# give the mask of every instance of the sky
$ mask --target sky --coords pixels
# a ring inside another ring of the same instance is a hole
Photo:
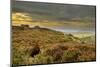
[[[66,4],[50,3],[39,2],[35,2],[21,1],[15,1],[14,3],[13,1],[12,8],[12,12],[16,13],[16,11],[18,15],[14,14],[17,19],[23,19],[21,20],[25,19],[23,20],[25,21],[20,22],[18,20],[17,23],[26,24],[41,25],[47,27],[54,27],[56,29],[57,28],[58,30],[58,28],[64,30],[65,28],[65,30],[69,28],[71,29],[71,28],[83,31],[85,30],[85,31],[89,30],[87,31],[95,31],[95,13],[96,15],[95,10],[96,12],[95,7],[96,6],[90,5],[80,5]],[[32,19],[29,20],[39,20],[39,22],[41,22],[40,21],[42,22],[40,23],[29,22],[26,21],[25,23],[26,18],[27,20],[27,17]],[[45,20],[51,21],[48,23],[44,23],[44,21]],[[61,23],[56,22],[58,23],[52,21],[58,21]],[[73,20],[75,21],[73,22],[69,22],[72,21]],[[78,19],[78,22],[75,22],[76,20],[77,21]],[[63,22],[61,21],[65,21],[66,22]],[[56,28],[55,27],[53,26],[56,26]],[[18,13],[19,11],[19,15]],[[41,20],[43,20],[43,21],[41,21]],[[66,21],[67,21],[68,21],[67,23]]]

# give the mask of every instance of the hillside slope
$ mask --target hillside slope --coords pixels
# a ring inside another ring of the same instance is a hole
[[[15,26],[17,27],[13,28],[12,42],[13,56],[13,65],[21,65],[38,64],[42,64],[53,63],[70,62],[88,61],[94,61],[96,60],[95,53],[95,44],[89,44],[82,42],[79,38],[75,37],[71,34],[64,34],[61,32],[45,28],[41,28],[37,26],[33,28],[26,28],[24,29],[23,27],[19,27]]]

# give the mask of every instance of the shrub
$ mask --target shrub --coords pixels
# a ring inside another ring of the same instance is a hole
[[[53,57],[48,55],[39,54],[35,56],[33,62],[35,64],[42,64],[53,63]]]
[[[64,50],[68,49],[63,46],[58,45],[54,45],[54,46],[44,49],[43,54],[48,55],[53,57],[55,62],[62,60],[61,59],[62,53],[63,55],[63,50]]]
[[[31,53],[31,57],[33,57],[38,54],[39,54],[40,50],[41,49],[37,46],[34,46],[34,48],[32,48]]]
[[[91,51],[86,51],[88,52],[83,51],[81,55],[79,56],[78,61],[95,61],[96,59],[96,53]]]
[[[62,56],[62,62],[72,62],[77,61],[77,59],[80,54],[79,50],[74,49],[70,49],[70,50],[65,51]]]

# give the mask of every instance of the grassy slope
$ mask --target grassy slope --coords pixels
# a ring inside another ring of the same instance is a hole
[[[82,42],[79,38],[72,36],[74,35],[69,34],[65,34],[65,35],[61,32],[48,29],[44,28],[38,28],[34,29],[24,29],[26,30],[13,29],[13,34],[12,38],[13,38],[12,42],[13,50],[13,64],[17,65],[21,65],[36,64],[41,64],[52,63],[65,62],[69,62],[86,61],[94,61],[95,59],[95,44],[90,44]],[[40,51],[38,54],[33,57],[30,54],[37,48],[33,48],[36,46],[39,47]]]

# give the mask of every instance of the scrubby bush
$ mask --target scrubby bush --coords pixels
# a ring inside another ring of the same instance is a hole
[[[78,58],[80,54],[79,50],[75,49],[70,49],[66,51],[65,50],[62,56],[62,62],[73,62],[77,61],[77,57]]]
[[[96,60],[96,56],[95,52],[90,52],[86,51],[88,52],[83,52],[81,56],[79,56],[78,60],[81,61],[95,61]]]
[[[59,61],[60,60],[63,53],[63,50],[59,48],[55,47],[56,48],[49,48],[44,51],[44,54],[47,55],[52,56],[54,59],[54,61]]]
[[[38,54],[39,54],[40,50],[39,45],[38,47],[37,45],[33,47],[30,52],[31,52],[30,56],[31,54],[31,57],[33,57]]]
[[[48,55],[39,54],[35,56],[33,62],[33,64],[44,64],[53,63],[53,57]]]

